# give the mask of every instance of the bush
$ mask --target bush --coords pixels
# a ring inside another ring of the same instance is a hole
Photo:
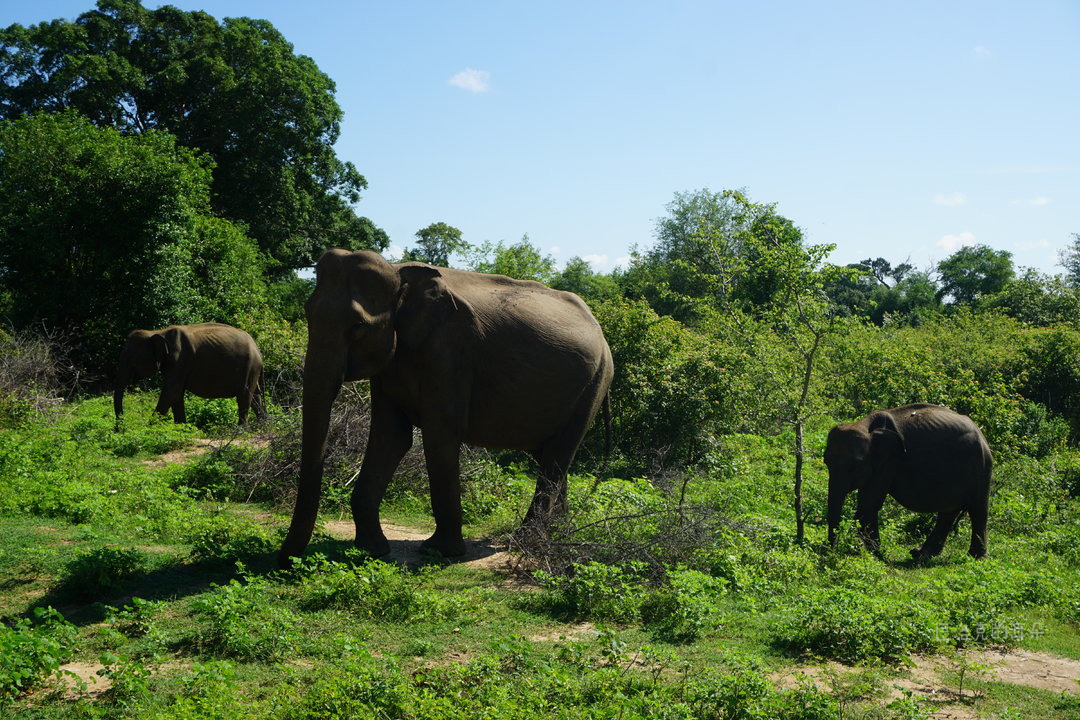
[[[0,706],[41,684],[44,678],[60,675],[60,665],[73,650],[77,636],[77,629],[65,620],[61,614],[51,607],[43,608],[34,608],[34,622],[18,618],[11,627],[0,626]]]
[[[309,559],[298,561],[298,571],[301,575],[300,592],[303,604],[309,609],[316,610],[330,607],[357,611],[374,620],[388,622],[406,622],[422,620],[440,621],[452,618],[458,614],[464,605],[455,598],[448,598],[422,588],[426,575],[412,576],[398,567],[379,560],[371,560],[355,566],[345,563],[327,560],[317,555]]]
[[[645,625],[656,633],[662,639],[674,642],[691,642],[714,630],[723,623],[725,616],[716,605],[717,599],[724,595],[725,589],[723,581],[697,571],[683,568],[676,568],[668,571],[665,586],[651,593],[642,603],[641,616]]]
[[[897,598],[883,593],[881,597],[845,588],[832,588],[803,597],[788,619],[777,632],[776,639],[780,646],[795,653],[850,663],[881,661],[891,663],[903,662],[913,652],[933,650],[937,644],[932,632],[936,620],[929,608],[910,598]]]
[[[209,627],[199,636],[198,644],[216,654],[252,661],[271,661],[279,659],[296,643],[295,629],[301,626],[299,619],[269,594],[267,581],[263,578],[248,577],[245,573],[245,582],[234,579],[225,585],[214,585],[212,591],[197,599],[193,606],[196,615],[209,621]],[[238,563],[239,570],[244,574],[244,567]]]
[[[200,560],[236,561],[271,552],[277,549],[281,540],[278,533],[254,522],[223,514],[203,516],[194,522],[187,539],[192,546],[192,558]]]
[[[553,612],[595,620],[607,620],[619,622],[631,622],[637,619],[644,594],[641,584],[643,568],[639,565],[621,567],[595,562],[574,564],[569,575],[561,577],[544,572],[537,572],[537,579],[547,588],[549,595],[545,602]]]
[[[116,591],[133,578],[145,572],[147,563],[145,554],[138,550],[107,546],[82,553],[68,564],[63,584],[69,592],[90,599],[95,599],[103,594]]]

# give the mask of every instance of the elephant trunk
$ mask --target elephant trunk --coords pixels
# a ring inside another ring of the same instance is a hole
[[[296,501],[289,530],[280,550],[278,561],[281,568],[288,569],[292,564],[292,558],[300,555],[309,542],[315,526],[320,500],[324,457],[332,404],[340,389],[344,374],[344,362],[338,362],[335,367],[327,368],[325,359],[335,353],[319,351],[318,356],[324,360],[319,364],[314,362],[310,344],[305,363],[303,394],[301,462]]]
[[[827,519],[828,533],[828,542],[830,546],[835,546],[837,533],[843,508],[847,493],[842,489],[838,488],[836,483],[830,481],[828,496],[828,515]]]

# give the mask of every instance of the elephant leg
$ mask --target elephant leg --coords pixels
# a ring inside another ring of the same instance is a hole
[[[963,509],[940,512],[933,528],[922,545],[911,550],[911,555],[917,559],[926,559],[937,556],[941,553],[950,531],[961,514]]]
[[[412,425],[400,410],[393,406],[373,390],[371,423],[368,441],[360,471],[351,496],[351,505],[355,526],[355,545],[374,557],[380,557],[389,553],[389,544],[382,531],[379,516],[379,508],[386,489],[399,463],[412,445]]]
[[[175,423],[186,423],[186,413],[183,393],[179,398],[173,403],[172,408],[174,420]]]
[[[251,403],[251,396],[250,391],[245,388],[237,395],[238,415],[238,424],[242,426],[246,424],[248,414]]]
[[[460,477],[460,438],[443,424],[439,427],[425,427],[423,433],[425,458],[430,484],[431,505],[436,525],[435,533],[421,544],[422,549],[437,551],[445,557],[456,557],[466,554],[466,546],[462,534],[462,519]]]
[[[975,558],[983,558],[987,552],[987,536],[988,506],[989,500],[988,493],[982,493],[972,500],[968,508],[971,525],[971,538],[968,553]]]
[[[538,479],[534,495],[521,526],[521,532],[540,532],[547,535],[552,519],[567,512],[567,478],[568,472],[593,417],[596,403],[595,395],[587,394],[582,400],[568,423],[558,432],[533,453],[539,465]]]

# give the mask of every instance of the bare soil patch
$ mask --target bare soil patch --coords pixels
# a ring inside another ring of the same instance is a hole
[[[101,663],[71,662],[60,666],[60,672],[64,673],[59,682],[59,687],[65,698],[75,699],[84,695],[78,683],[84,683],[86,688],[85,695],[94,698],[106,692],[112,685],[111,679],[105,676],[98,675],[98,671],[105,668]]]
[[[430,531],[386,523],[382,524],[383,531],[390,544],[390,554],[383,559],[387,561],[410,566],[422,564],[425,560],[420,548],[421,543],[431,535]],[[467,551],[463,557],[453,559],[454,563],[472,567],[512,573],[513,558],[504,548],[493,545],[483,540],[466,539]],[[325,532],[333,537],[351,541],[355,536],[355,526],[351,520],[327,521],[324,525]]]
[[[230,445],[235,445],[254,450],[261,450],[269,446],[269,439],[257,437],[247,437],[245,438],[228,438],[224,439],[210,438],[194,438],[190,446],[167,452],[154,459],[143,460],[144,465],[154,468],[159,468],[171,463],[186,463],[208,452],[214,451]]]
[[[1008,683],[1057,692],[1077,693],[1080,688],[1080,660],[1056,656],[1051,654],[1021,649],[1006,650],[986,650],[969,652],[969,657],[976,662],[992,668],[979,679]],[[931,716],[937,720],[966,720],[979,717],[973,710],[958,703],[974,696],[973,691],[965,687],[963,698],[958,694],[956,683],[950,672],[952,665],[947,657],[940,656],[916,656],[908,675],[885,681],[892,689],[885,702],[902,697],[902,690],[910,691],[936,704],[946,704]],[[780,687],[795,688],[803,677],[822,689],[828,689],[830,675],[841,676],[858,672],[862,669],[830,662],[819,665],[798,667],[772,674],[771,679]]]

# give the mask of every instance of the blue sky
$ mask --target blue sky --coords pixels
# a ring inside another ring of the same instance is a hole
[[[649,247],[655,223],[676,192],[741,188],[756,202],[770,202],[803,229],[808,242],[837,245],[829,260],[841,264],[879,256],[925,269],[966,243],[1012,251],[1015,264],[1058,273],[1057,254],[1080,227],[1080,1],[755,2],[403,2],[176,0],[168,4],[221,17],[264,17],[335,81],[345,115],[338,153],[361,169],[370,185],[357,209],[387,231],[396,247],[410,246],[416,230],[439,220],[458,227],[469,242],[529,240],[562,262],[578,254],[604,272],[625,261],[632,246]],[[0,23],[31,23],[91,10],[93,0],[4,3]]]

